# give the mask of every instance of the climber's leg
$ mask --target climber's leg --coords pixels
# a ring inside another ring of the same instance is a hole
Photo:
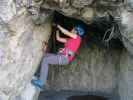
[[[40,80],[42,80],[44,84],[46,82],[48,74],[48,66],[49,64],[56,65],[67,65],[69,63],[67,58],[66,57],[66,56],[59,54],[58,55],[54,54],[45,54],[47,55],[43,58],[41,66],[40,76]]]
[[[40,75],[40,79],[39,80],[35,80],[31,82],[34,84],[34,85],[40,87],[38,88],[42,88],[44,85],[47,79],[48,73],[48,66],[49,64],[58,65],[65,65],[69,63],[69,62],[66,56],[61,54],[55,54],[47,53],[43,59],[41,65]]]

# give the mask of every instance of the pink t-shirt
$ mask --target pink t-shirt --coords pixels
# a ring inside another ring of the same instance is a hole
[[[74,38],[68,38],[66,43],[64,44],[64,48],[68,49],[74,53],[76,53],[80,45],[81,41],[81,38],[78,34],[77,36],[74,40]],[[70,56],[68,57],[69,61],[71,61],[75,58],[72,56]]]

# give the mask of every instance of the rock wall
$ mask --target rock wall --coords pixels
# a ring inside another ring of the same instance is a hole
[[[133,54],[133,23],[131,23],[133,20],[132,21],[133,13],[126,10],[124,10],[121,15],[122,15],[122,21],[123,27],[121,35],[122,33],[122,39],[125,46],[130,53]]]
[[[119,82],[119,89],[120,99],[123,100],[132,100],[133,98],[132,91],[133,93],[133,56],[132,56],[124,50],[121,55],[120,67]]]
[[[0,16],[4,21],[8,21],[16,14],[16,10],[15,5],[13,1],[14,0],[1,0],[0,3],[0,12],[1,10]]]
[[[0,71],[1,75],[0,80],[0,100],[15,100],[16,96],[20,94],[28,83],[29,83],[36,69],[40,62],[41,58],[43,54],[42,49],[42,42],[43,40],[47,41],[50,35],[51,31],[51,23],[50,19],[47,19],[46,23],[39,26],[35,26],[30,15],[26,10],[24,6],[19,9],[16,8],[19,7],[15,4],[18,3],[11,0],[1,0],[0,3],[0,51]]]
[[[133,24],[131,23],[132,21],[133,13],[131,11],[133,7],[133,5],[132,7],[133,2],[130,0],[128,2],[129,7],[128,8],[129,11],[125,10],[123,11],[122,16],[122,23],[124,27],[123,29],[124,29],[122,33],[123,36],[122,39],[125,46],[129,52],[126,52],[126,54],[124,50],[121,57],[120,68],[121,68],[120,73],[119,89],[119,95],[120,93],[121,100],[132,100],[133,98],[132,94],[133,88],[132,89],[133,85],[132,76],[133,71],[132,73],[133,57],[132,58],[133,50]]]
[[[40,62],[43,53],[41,50],[43,40],[47,41],[51,32],[51,17],[48,16],[55,10],[56,10],[64,14],[64,15],[80,19],[87,23],[89,23],[94,16],[103,16],[106,11],[111,11],[114,16],[119,16],[119,11],[118,11],[121,6],[126,1],[122,0],[1,0],[0,3],[0,76],[1,74],[0,81],[0,100],[17,100],[19,95],[20,95],[30,81],[36,69]],[[133,100],[132,94],[132,90],[133,85],[132,80],[132,57],[124,50],[116,51],[118,50],[110,50],[110,51],[103,49],[96,48],[94,49],[87,48],[82,48],[80,51],[75,63],[74,62],[68,66],[61,67],[55,66],[57,67],[51,67],[49,72],[50,74],[48,83],[50,84],[50,88],[55,89],[63,89],[89,91],[96,91],[110,93],[118,92],[122,100]],[[132,51],[132,48],[128,48],[132,45],[127,46],[123,38],[124,45],[127,49]],[[130,11],[132,7],[132,0],[127,0],[129,5],[130,5]],[[123,35],[129,38],[132,44],[132,40],[130,34]],[[125,31],[128,33],[132,33],[132,26],[130,26],[131,31]],[[40,10],[41,7],[43,11]],[[132,15],[131,13],[131,17],[129,19],[131,19]],[[130,22],[130,20],[125,21]],[[41,25],[34,25],[39,24]]]
[[[98,91],[102,92],[115,93],[119,95],[121,100],[131,100],[133,99],[132,94],[132,85],[133,87],[132,78],[132,57],[131,55],[133,51],[132,32],[133,25],[132,24],[132,18],[133,14],[132,11],[133,7],[132,4],[133,4],[132,0],[120,1],[119,2],[115,1],[114,2],[110,0],[110,1],[99,0],[99,2],[96,2],[84,0],[80,1],[80,0],[76,1],[74,0],[69,4],[67,5],[67,3],[61,3],[65,5],[60,7],[59,9],[58,6],[53,6],[53,8],[59,11],[68,16],[73,16],[71,17],[77,16],[79,16],[74,18],[76,18],[84,20],[85,22],[89,22],[92,17],[93,19],[93,16],[102,16],[107,11],[105,10],[113,11],[114,15],[115,16],[119,16],[119,13],[120,13],[122,23],[121,34],[122,37],[120,37],[126,49],[127,50],[121,50],[120,52],[114,53],[111,51],[113,56],[110,57],[110,53],[106,53],[108,59],[109,58],[109,63],[110,61],[112,65],[111,65],[105,60],[107,60],[105,57],[103,60],[107,62],[96,62],[97,60],[95,57],[97,57],[97,52],[101,55],[98,56],[98,58],[102,60],[102,55],[104,55],[103,51],[99,52],[98,52],[97,48],[96,50],[95,54],[92,50],[92,52],[80,52],[80,56],[83,60],[84,61],[81,60],[82,63],[80,65],[74,64],[61,68],[59,67],[51,68],[49,78],[49,83],[52,89],[58,89],[79,90],[88,91],[86,90],[93,91]],[[125,10],[123,10],[123,5],[122,7],[120,3],[127,4]],[[48,5],[42,7],[48,7],[49,3],[50,2],[47,2],[43,5]],[[83,17],[84,13],[85,15],[87,10],[87,16],[91,16],[89,18],[85,16],[86,17]],[[96,71],[100,71],[100,68],[103,69],[100,73],[99,75]],[[96,64],[96,67],[94,63],[93,62],[92,66],[90,61],[94,61]],[[119,9],[120,6],[121,12],[119,12],[115,9]],[[86,12],[81,13],[83,9],[88,9],[84,11]],[[102,73],[106,74],[106,78],[102,75]],[[114,6],[114,8],[116,12],[110,7]],[[94,6],[89,6],[88,2]],[[94,59],[92,56],[90,57],[94,53]],[[106,83],[106,79],[109,80]],[[88,54],[87,56],[86,58],[86,54]],[[118,58],[116,57],[114,56],[118,56]],[[109,69],[105,69],[108,68],[109,66]]]
[[[91,23],[90,22],[94,16],[103,16],[107,11],[111,12],[116,16],[120,15],[119,14],[119,11],[116,10],[118,10],[120,5],[124,3],[124,1],[122,0],[36,0],[38,1],[42,1],[42,4],[39,6],[45,9],[54,10],[58,11],[63,14],[70,17],[70,16],[78,19],[82,20],[87,23]]]
[[[62,89],[67,90],[87,91],[95,92],[112,93],[117,89],[117,77],[119,70],[119,62],[121,50],[110,50],[95,48],[94,49],[90,48],[81,48],[79,52],[77,57],[75,61],[73,61],[70,65],[66,66],[51,66],[49,72],[49,83],[51,88],[53,89],[62,90]]]
[[[120,76],[119,83],[119,92],[121,100],[132,100],[133,98],[132,92],[133,90],[133,80],[132,82],[133,78],[132,80],[133,74],[132,70],[133,62],[132,64],[133,60],[133,56],[132,58],[133,52],[133,24],[130,22],[132,22],[133,12],[132,14],[133,5],[133,1],[131,0],[127,0],[128,6],[127,5],[127,10],[124,10],[121,15],[122,15],[122,23],[124,27],[123,26],[122,34],[123,38],[122,36],[122,40],[124,44],[128,51],[128,52],[123,51],[122,56],[121,54],[120,69],[120,74],[119,78]]]
[[[49,87],[50,89],[61,90],[70,90],[90,92],[99,93],[104,93],[105,95],[120,96],[120,100],[132,100],[133,98],[132,92],[133,90],[132,85],[133,87],[133,80],[132,78],[133,74],[132,69],[133,61],[133,57],[126,49],[118,50],[112,50],[102,49],[94,48],[96,49],[86,48],[82,48],[79,53],[75,61],[74,61],[70,64],[67,66],[50,66],[48,82],[49,83]]]

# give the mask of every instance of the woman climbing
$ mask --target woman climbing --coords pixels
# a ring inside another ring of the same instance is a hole
[[[58,30],[59,29],[56,33],[56,38],[59,42],[64,43],[64,48],[61,48],[58,53],[59,54],[46,53],[45,56],[42,61],[41,66],[40,75],[39,79],[34,79],[31,81],[33,85],[34,85],[40,89],[42,90],[44,86],[47,79],[48,73],[48,65],[51,64],[66,65],[70,63],[74,58],[75,54],[77,51],[80,45],[82,36],[83,36],[85,32],[82,26],[80,25],[77,26],[73,28],[70,32],[62,27],[63,26],[57,25]],[[59,32],[59,30],[64,34],[70,38],[66,38],[60,37]]]

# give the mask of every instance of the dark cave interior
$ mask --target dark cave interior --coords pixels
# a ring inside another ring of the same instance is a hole
[[[97,17],[93,18],[90,24],[87,24],[81,20],[70,17],[65,16],[62,14],[56,11],[54,12],[53,23],[58,24],[69,30],[71,30],[74,26],[79,24],[83,26],[85,30],[85,34],[82,40],[83,40],[82,43],[84,47],[93,47],[94,43],[97,47],[104,48],[122,49],[124,47],[122,42],[121,41],[120,36],[121,38],[120,33],[118,29],[118,25],[116,20],[112,16],[108,14],[107,16],[101,17]],[[50,41],[50,45],[49,47],[50,49],[51,47],[50,52],[57,52],[58,48],[62,47],[63,45],[56,40],[55,35],[57,28],[54,26],[52,26],[52,35],[49,41]],[[112,33],[110,32],[112,32],[116,35],[107,42]],[[64,36],[61,32],[61,36],[62,36],[66,37]],[[114,27],[114,31],[113,29]]]

